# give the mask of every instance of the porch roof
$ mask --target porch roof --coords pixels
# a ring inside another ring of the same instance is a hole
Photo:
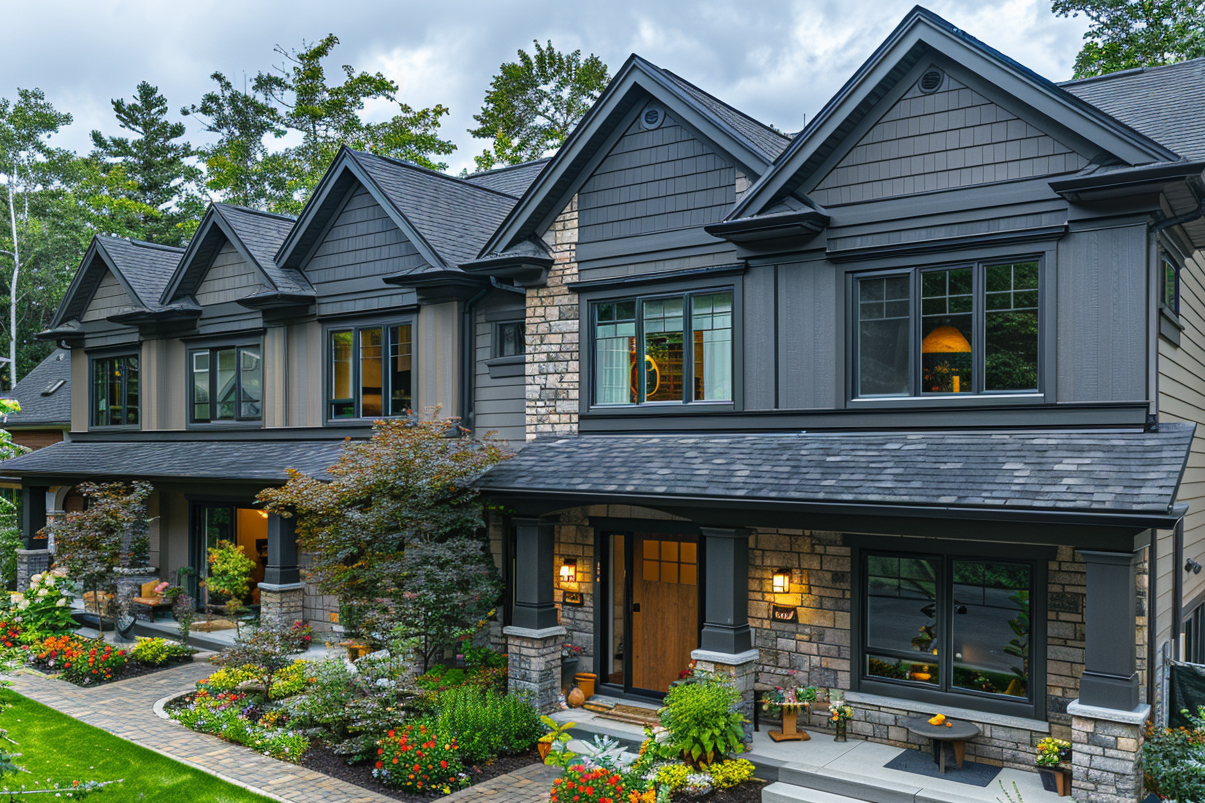
[[[27,478],[54,477],[78,481],[111,479],[261,481],[268,484],[287,480],[286,469],[293,468],[318,479],[329,479],[328,468],[337,462],[345,441],[341,439],[322,440],[157,440],[86,442],[65,441],[0,463],[0,476]]]
[[[925,432],[618,435],[580,436],[532,441],[518,455],[489,470],[478,483],[487,494],[589,500],[693,501],[748,505],[789,503],[869,509],[904,508],[1008,512],[1010,518],[1019,513],[1075,512],[1133,520],[1139,517],[1173,521],[1183,513],[1173,508],[1195,429],[1195,424],[1167,423],[1156,432],[1130,431]]]

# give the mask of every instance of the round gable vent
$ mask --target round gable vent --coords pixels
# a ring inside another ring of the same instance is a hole
[[[931,68],[922,75],[918,83],[918,87],[919,91],[926,94],[930,94],[939,90],[943,83],[945,75],[940,69],[935,68]]]
[[[665,118],[665,112],[663,108],[658,105],[650,104],[641,112],[640,119],[642,127],[647,130],[652,130],[658,128],[663,122]]]

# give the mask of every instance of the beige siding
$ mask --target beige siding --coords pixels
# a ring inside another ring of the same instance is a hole
[[[188,529],[188,502],[184,494],[176,492],[157,492],[153,498],[158,498],[159,531],[157,560],[154,556],[151,562],[159,567],[161,579],[176,582],[176,571],[189,563],[188,551],[189,538]]]
[[[458,376],[461,334],[461,305],[458,301],[422,307],[419,313],[414,345],[417,362],[415,369],[415,383],[416,409],[423,415],[430,415],[437,406],[441,417],[459,415]]]
[[[265,289],[259,270],[243,258],[231,242],[227,241],[220,250],[205,275],[195,295],[198,303],[204,306],[234,301],[261,290]]]
[[[288,340],[286,327],[276,326],[266,330],[263,347],[264,382],[263,391],[263,424],[264,428],[288,426],[288,409],[290,396],[287,385],[287,354]]]
[[[123,309],[129,308],[134,303],[112,272],[107,271],[98,285],[81,320],[85,322],[103,320]]]
[[[288,426],[322,426],[324,399],[323,373],[324,357],[321,326],[316,320],[287,326],[287,367],[285,373],[288,390],[288,402],[286,412]]]
[[[186,353],[184,344],[180,340],[168,339],[144,341],[142,348],[142,375],[144,391],[142,395],[142,429],[147,430],[182,430],[186,426],[188,397],[187,390]]]
[[[88,358],[82,349],[73,349],[71,353],[71,430],[76,431],[86,431],[89,426],[89,396],[90,390]]]

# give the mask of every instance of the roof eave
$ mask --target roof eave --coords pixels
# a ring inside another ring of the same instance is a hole
[[[461,269],[469,275],[514,280],[516,287],[539,287],[544,285],[549,271],[556,261],[553,257],[497,255],[461,264]]]
[[[316,293],[296,293],[284,291],[271,291],[251,295],[237,300],[236,303],[249,309],[258,310],[289,308],[303,308],[314,304],[316,300]]]
[[[430,304],[466,300],[489,287],[489,279],[469,275],[460,270],[450,269],[446,270],[431,270],[418,273],[386,276],[383,280],[387,284],[414,289],[421,304]]]
[[[811,239],[827,228],[831,221],[829,216],[815,210],[804,211],[759,217],[744,218],[703,226],[707,233],[733,243],[741,244],[769,240],[797,240],[802,242]]]
[[[1159,191],[1163,187],[1174,182],[1205,178],[1205,161],[1183,161],[1143,166],[1128,169],[1062,177],[1051,180],[1049,185],[1053,191],[1068,201],[1079,202],[1108,199],[1117,195]]]

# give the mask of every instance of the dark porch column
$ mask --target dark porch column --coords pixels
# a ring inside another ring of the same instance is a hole
[[[1129,712],[1139,706],[1139,687],[1135,653],[1137,587],[1135,562],[1137,553],[1098,552],[1080,550],[1086,564],[1087,584],[1085,617],[1086,635],[1085,668],[1081,679],[1079,702],[1083,705]]]
[[[268,514],[268,555],[263,582],[259,583],[261,612],[261,620],[275,626],[289,626],[304,619],[304,587],[300,580],[295,533],[295,519],[283,518],[275,514]]]
[[[21,493],[21,525],[25,549],[45,548],[46,544],[46,539],[37,535],[39,531],[45,527],[47,523],[46,497],[49,490],[48,486],[22,486]]]
[[[555,569],[554,564],[554,525],[542,522],[537,519],[519,519],[514,521],[516,531],[515,540],[515,607],[511,626],[536,631],[558,626],[554,594]]]
[[[742,529],[720,529],[703,527],[706,578],[704,608],[704,621],[700,642],[700,649],[715,653],[737,655],[752,649],[752,638],[748,620],[748,543],[750,531]]]

